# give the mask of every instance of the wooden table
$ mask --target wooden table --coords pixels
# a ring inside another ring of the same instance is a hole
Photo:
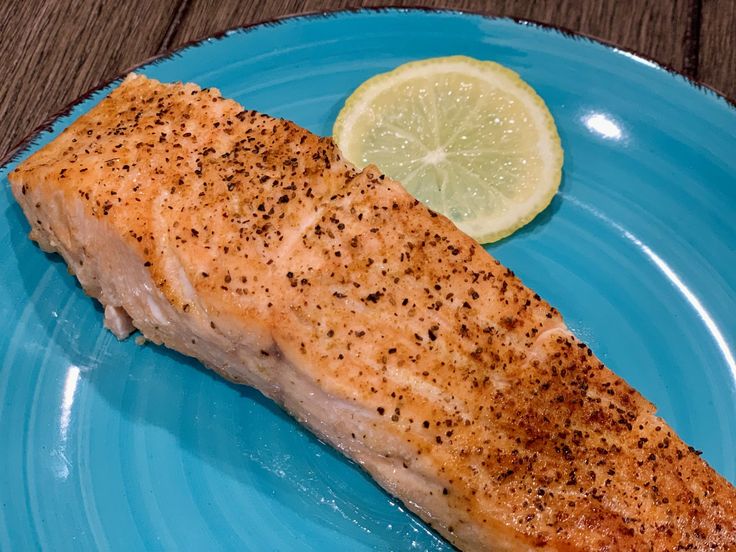
[[[355,1],[351,0],[261,1],[253,0],[0,0],[0,159],[6,156],[13,146],[54,113],[92,87],[116,76],[130,67],[148,58],[224,29],[271,19],[289,14],[380,5],[442,7],[535,20],[587,34],[638,52],[721,91],[731,98],[736,97],[736,0],[462,0]]]

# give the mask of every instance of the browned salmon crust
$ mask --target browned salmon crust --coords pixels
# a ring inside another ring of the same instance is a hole
[[[230,380],[255,385],[317,434],[362,465],[381,485],[463,550],[682,550],[736,550],[736,491],[656,416],[652,405],[600,362],[591,350],[567,330],[559,313],[442,216],[433,213],[372,165],[360,172],[344,160],[330,138],[320,138],[290,122],[247,111],[214,90],[187,84],[167,85],[132,74],[112,94],[10,174],[13,192],[32,226],[32,236],[43,248],[61,253],[86,290],[106,306],[107,324],[122,336],[129,321],[149,339],[195,357]]]

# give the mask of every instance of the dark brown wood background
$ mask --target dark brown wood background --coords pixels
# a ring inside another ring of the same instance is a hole
[[[126,69],[150,57],[224,29],[297,13],[380,5],[442,7],[536,20],[587,34],[639,52],[719,90],[730,97],[736,97],[736,0],[461,0],[358,1],[348,0],[266,1],[242,0],[0,0],[0,160],[18,142],[54,113],[92,87],[116,76]]]

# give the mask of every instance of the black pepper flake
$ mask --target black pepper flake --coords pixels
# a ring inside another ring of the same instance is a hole
[[[571,450],[569,446],[565,444],[563,444],[561,448],[564,459],[568,461],[573,461],[574,457]]]
[[[384,415],[385,411],[384,407],[379,407],[378,406],[377,411],[380,415]]]
[[[428,335],[431,341],[435,341],[437,338],[437,337],[433,330],[431,329],[429,330],[428,331]]]

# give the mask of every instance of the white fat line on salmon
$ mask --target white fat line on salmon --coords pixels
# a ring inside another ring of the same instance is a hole
[[[169,199],[169,191],[162,191],[153,203],[156,209],[155,214],[152,218],[154,224],[153,233],[157,238],[161,253],[161,260],[166,274],[176,278],[175,286],[171,285],[180,297],[183,305],[189,305],[188,312],[203,312],[195,289],[188,277],[183,264],[177,253],[176,248],[171,246],[169,238],[169,228],[161,214],[164,208],[164,203]],[[166,322],[160,314],[159,310],[149,298],[148,302],[153,314],[162,324]],[[155,316],[158,311],[160,316]]]
[[[292,233],[292,237],[283,241],[277,249],[276,259],[272,266],[279,266],[286,261],[290,260],[292,252],[299,247],[301,247],[301,242],[304,238],[305,233],[316,225],[320,220],[325,211],[329,208],[329,204],[324,201],[310,213],[304,216],[301,223],[296,230]]]

